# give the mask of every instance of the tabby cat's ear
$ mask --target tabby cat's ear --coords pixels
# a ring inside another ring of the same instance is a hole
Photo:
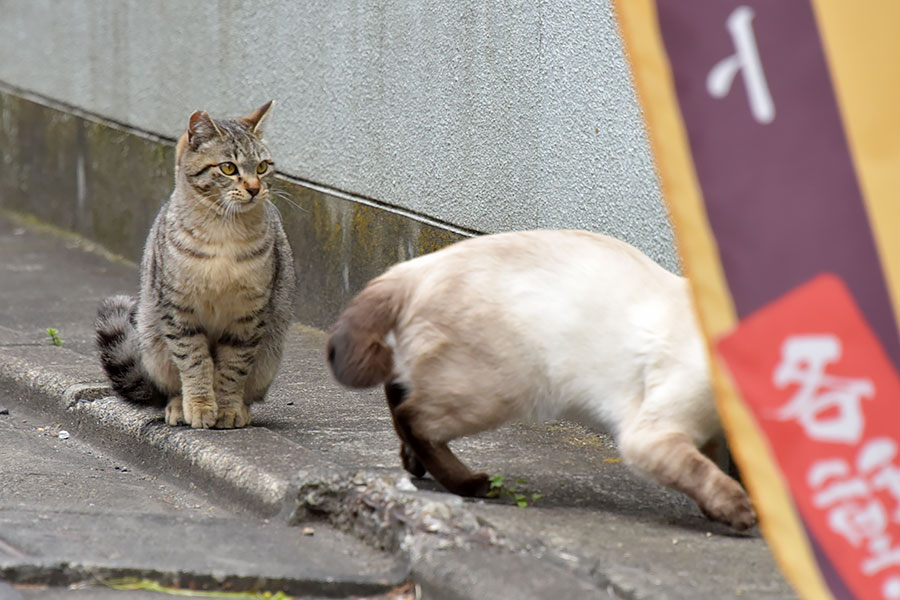
[[[238,120],[255,134],[259,135],[261,128],[263,122],[269,113],[275,101],[271,100],[260,107],[250,114],[239,119]]]
[[[189,120],[188,135],[188,141],[192,149],[196,150],[203,142],[207,141],[215,136],[222,136],[222,132],[206,111],[195,111],[191,116]]]

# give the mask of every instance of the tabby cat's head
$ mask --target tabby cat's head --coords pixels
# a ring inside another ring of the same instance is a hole
[[[241,213],[252,209],[267,199],[274,164],[268,149],[261,139],[261,126],[272,106],[272,100],[249,115],[233,120],[214,120],[204,111],[196,111],[191,115],[187,131],[182,136],[176,148],[176,185],[187,186],[191,196],[198,197],[221,215]]]

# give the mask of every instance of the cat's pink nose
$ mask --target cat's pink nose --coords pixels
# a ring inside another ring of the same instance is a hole
[[[245,182],[244,187],[249,192],[252,197],[254,197],[258,194],[260,190],[260,186],[259,181],[254,182],[256,183]]]

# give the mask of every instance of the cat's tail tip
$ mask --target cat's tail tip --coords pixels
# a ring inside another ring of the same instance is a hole
[[[367,388],[389,381],[393,372],[393,351],[384,338],[395,324],[400,305],[396,287],[383,280],[375,280],[350,302],[332,329],[327,346],[327,361],[337,381],[350,388]]]

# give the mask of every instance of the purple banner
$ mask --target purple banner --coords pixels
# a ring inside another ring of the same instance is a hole
[[[900,367],[900,341],[890,300],[856,176],[812,10],[808,1],[762,0],[739,2],[727,0],[658,0],[658,9],[661,31],[672,66],[677,93],[708,214],[730,291],[741,318],[822,272],[834,272],[844,279],[896,366]]]

